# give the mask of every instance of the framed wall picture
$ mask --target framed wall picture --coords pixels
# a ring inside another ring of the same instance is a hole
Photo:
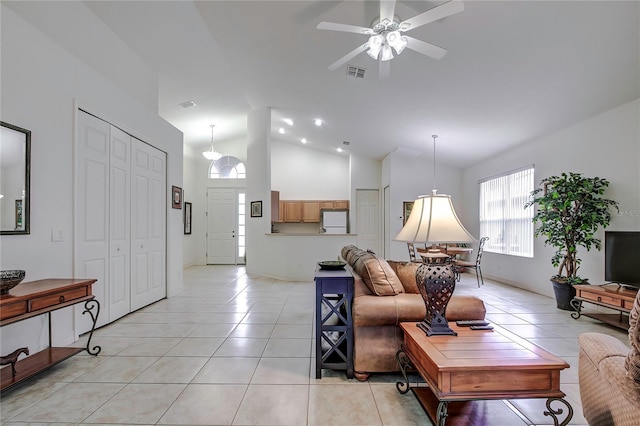
[[[191,234],[192,212],[192,203],[190,202],[184,202],[184,234],[187,235]]]
[[[177,209],[182,209],[182,189],[176,186],[172,186],[172,208]]]
[[[414,203],[414,201],[406,201],[404,202],[403,203],[403,226],[405,225],[411,213]]]
[[[262,201],[252,201],[250,206],[251,210],[251,217],[262,217]]]

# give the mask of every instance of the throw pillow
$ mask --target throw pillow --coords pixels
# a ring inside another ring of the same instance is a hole
[[[640,292],[638,292],[632,309],[630,313],[629,320],[630,327],[628,331],[631,349],[625,361],[625,367],[627,371],[627,376],[634,380],[636,382],[640,383],[640,305]]]
[[[379,259],[376,255],[369,254],[358,259],[360,274],[370,291],[379,296],[390,296],[405,292],[403,286],[398,277],[385,259]]]

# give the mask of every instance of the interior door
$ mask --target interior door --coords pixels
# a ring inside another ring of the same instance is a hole
[[[207,193],[207,264],[237,264],[237,240],[236,235],[237,223],[237,197],[235,189],[226,189],[208,188]]]
[[[390,187],[386,186],[383,190],[383,206],[384,210],[383,225],[383,233],[384,255],[385,258],[389,258],[391,254],[390,251],[390,194]]]
[[[93,278],[98,280],[93,287],[93,293],[102,307],[98,318],[97,327],[109,323],[109,297],[108,293],[109,283],[109,212],[107,204],[109,197],[109,166],[110,124],[79,110],[76,148],[74,213],[74,272],[76,277]],[[91,329],[91,322],[89,316],[80,313],[83,309],[78,305],[75,316],[77,333],[81,334]]]
[[[135,310],[166,297],[166,204],[168,191],[166,187],[166,154],[159,150],[137,139],[132,138],[132,195],[131,232],[132,236],[131,293],[131,310]]]
[[[380,245],[380,221],[379,190],[356,190],[356,207],[357,247],[365,249],[370,249],[378,254]]]
[[[111,126],[110,133],[110,166],[109,241],[109,250],[110,254],[109,265],[110,278],[109,285],[109,322],[114,321],[130,312],[130,255],[131,251],[130,228],[131,207],[130,190],[131,136],[116,127]]]

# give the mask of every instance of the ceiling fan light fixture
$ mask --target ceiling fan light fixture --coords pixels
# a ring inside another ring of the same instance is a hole
[[[386,44],[382,47],[381,52],[381,61],[388,61],[394,58],[391,47]]]
[[[379,54],[383,46],[384,39],[382,35],[378,34],[370,37],[368,43],[369,50],[366,52],[374,59],[378,59]]]
[[[400,31],[393,31],[386,34],[386,43],[390,46],[395,50],[397,54],[400,54],[404,49],[407,46],[408,42],[407,38],[401,35]]]

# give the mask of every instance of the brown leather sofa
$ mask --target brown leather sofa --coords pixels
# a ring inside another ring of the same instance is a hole
[[[426,314],[425,304],[418,290],[416,282],[416,272],[420,263],[389,261],[379,258],[374,254],[351,245],[343,247],[341,253],[354,277],[354,298],[352,306],[354,337],[354,367],[355,375],[358,380],[367,380],[370,373],[394,372],[399,371],[395,355],[403,341],[403,334],[399,326],[400,322],[415,322],[422,321]],[[447,307],[445,315],[449,321],[479,319],[484,319],[486,311],[483,301],[475,296],[458,296],[454,293]]]

